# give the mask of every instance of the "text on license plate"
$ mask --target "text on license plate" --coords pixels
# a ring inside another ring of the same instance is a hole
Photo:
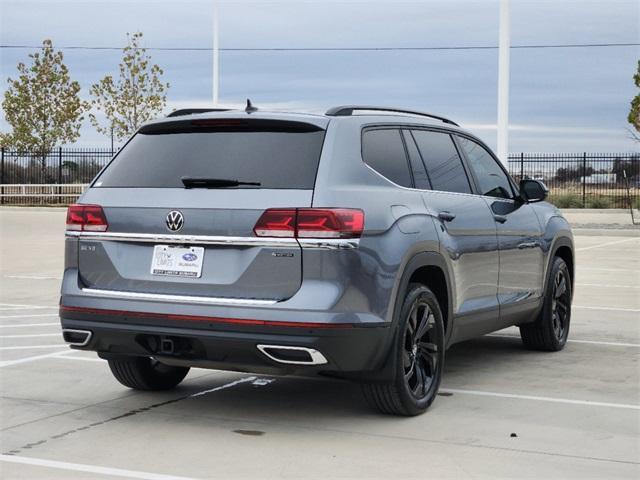
[[[151,274],[156,275],[187,277],[193,277],[197,278],[201,277],[204,254],[204,247],[176,247],[165,245],[156,245],[154,248],[151,266]]]

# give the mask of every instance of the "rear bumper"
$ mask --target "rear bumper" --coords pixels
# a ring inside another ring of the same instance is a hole
[[[126,355],[143,356],[152,356],[166,364],[260,373],[309,375],[322,374],[347,377],[377,372],[384,366],[391,341],[391,328],[386,324],[359,326],[344,324],[325,325],[300,322],[265,323],[260,321],[242,323],[219,321],[226,320],[215,317],[192,317],[151,313],[105,310],[90,308],[61,308],[60,315],[63,329],[90,332],[90,337],[85,345],[71,345],[75,349],[95,351],[104,358]],[[263,349],[265,345],[296,347],[317,352],[326,360],[315,364],[301,364],[279,361]],[[169,352],[160,345],[167,339],[175,348]]]

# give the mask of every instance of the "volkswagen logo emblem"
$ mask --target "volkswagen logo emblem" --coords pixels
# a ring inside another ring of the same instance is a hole
[[[183,214],[179,211],[175,210],[168,213],[166,217],[166,224],[168,229],[172,231],[178,231],[182,228],[184,223],[184,219]]]

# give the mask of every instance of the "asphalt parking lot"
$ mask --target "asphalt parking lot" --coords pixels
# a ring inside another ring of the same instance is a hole
[[[177,390],[166,393],[144,393],[127,390],[114,380],[105,362],[90,353],[70,351],[62,342],[57,315],[58,290],[62,267],[64,211],[0,210],[1,242],[0,340],[1,438],[0,477],[9,479],[124,478],[157,479],[194,478],[579,478],[640,478],[640,238],[637,231],[630,236],[614,230],[576,236],[577,272],[570,340],[565,350],[556,354],[524,351],[515,328],[457,345],[448,351],[442,393],[427,414],[413,418],[385,417],[367,407],[357,385],[339,381],[272,377],[195,369]]]

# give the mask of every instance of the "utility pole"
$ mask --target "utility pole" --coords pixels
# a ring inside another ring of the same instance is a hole
[[[497,156],[504,165],[508,167],[508,140],[509,110],[510,54],[510,27],[509,0],[500,0],[499,29],[499,36],[498,93],[497,132]]]
[[[213,83],[213,106],[216,107],[219,101],[219,44],[218,21],[218,0],[214,0],[213,7],[213,69],[212,73]]]

